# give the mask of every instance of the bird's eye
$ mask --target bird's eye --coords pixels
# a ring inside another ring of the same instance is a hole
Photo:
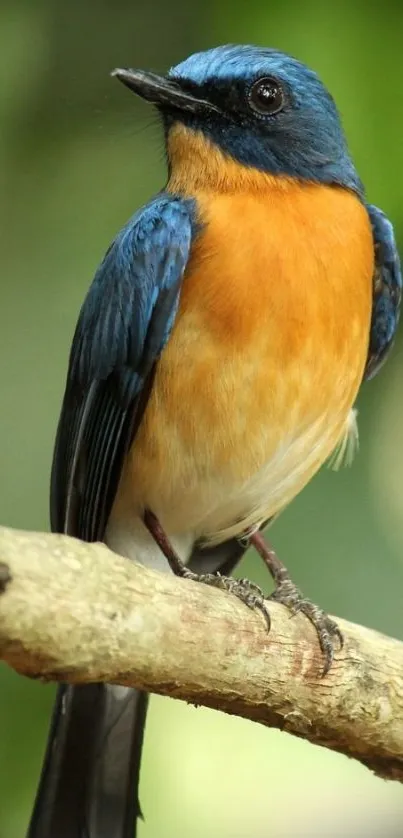
[[[256,81],[251,87],[248,94],[248,101],[251,108],[260,115],[272,115],[278,113],[282,108],[284,104],[284,93],[282,87],[276,79],[265,77]]]

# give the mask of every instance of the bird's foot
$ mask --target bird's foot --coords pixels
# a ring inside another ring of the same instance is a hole
[[[274,591],[269,598],[271,601],[275,601],[282,604],[294,615],[299,612],[303,613],[307,617],[314,627],[317,634],[320,646],[324,659],[324,663],[322,675],[325,676],[331,668],[334,658],[336,642],[340,650],[343,645],[343,636],[337,624],[320,608],[308,599],[306,599],[287,574],[282,581],[278,583]]]
[[[223,590],[235,596],[252,610],[259,610],[263,615],[269,631],[271,624],[270,615],[267,609],[264,594],[260,587],[246,578],[238,579],[231,577],[222,575],[219,573],[197,574],[185,567],[184,571],[181,575],[186,578]]]
[[[323,676],[327,674],[333,662],[336,642],[341,649],[343,645],[343,636],[336,623],[327,616],[318,606],[306,599],[292,581],[286,568],[278,558],[275,552],[265,541],[259,531],[248,532],[245,536],[249,544],[253,545],[263,559],[275,582],[275,590],[268,599],[285,605],[292,614],[300,612],[306,616],[315,628],[324,658]],[[187,568],[170,543],[156,516],[151,511],[146,510],[144,516],[145,525],[166,557],[172,570],[177,576],[212,586],[231,593],[251,609],[261,611],[269,631],[271,624],[270,616],[263,592],[256,584],[246,579],[238,580],[218,573],[198,574]]]
[[[343,646],[343,636],[337,624],[321,609],[305,597],[292,581],[286,568],[278,558],[275,552],[265,541],[260,532],[255,532],[249,536],[249,543],[253,545],[263,559],[272,576],[275,583],[275,589],[268,599],[283,604],[292,614],[303,613],[313,625],[317,634],[321,650],[324,658],[323,677],[328,673],[333,663],[336,644],[340,650]]]
[[[167,559],[171,569],[177,576],[212,586],[231,593],[251,609],[261,611],[264,616],[269,631],[270,628],[270,616],[265,605],[265,599],[262,590],[255,584],[247,579],[238,580],[234,578],[216,573],[197,574],[186,566],[173,548],[168,539],[156,516],[149,510],[145,510],[143,522]]]

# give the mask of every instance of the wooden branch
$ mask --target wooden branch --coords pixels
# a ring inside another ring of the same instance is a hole
[[[102,544],[86,544],[66,536],[26,533],[0,527],[0,657],[18,672],[32,677],[74,683],[105,681],[133,686],[204,705],[276,727],[358,759],[381,777],[403,781],[403,643],[367,629],[338,619],[346,641],[327,678],[320,677],[322,661],[314,631],[304,616],[292,617],[281,605],[271,604],[272,628],[268,635],[262,615],[249,610],[235,598],[216,589],[149,570],[112,553]]]

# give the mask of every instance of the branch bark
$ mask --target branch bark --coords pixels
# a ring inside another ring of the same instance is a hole
[[[304,616],[291,617],[281,605],[271,604],[272,628],[268,635],[262,615],[248,610],[241,602],[221,591],[146,569],[115,554],[102,544],[87,544],[66,536],[20,532],[0,527],[0,657],[19,673],[41,679],[77,683],[104,681],[126,685],[204,705],[275,727],[356,758],[382,777],[403,782],[403,643],[363,627],[338,619],[346,643],[326,678],[321,678],[322,659],[314,631]]]

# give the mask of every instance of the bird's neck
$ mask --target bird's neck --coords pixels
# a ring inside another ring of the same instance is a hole
[[[193,130],[179,123],[174,123],[167,134],[167,152],[169,164],[169,178],[167,186],[168,191],[189,197],[204,192],[235,193],[245,192],[261,194],[275,190],[287,191],[291,184],[296,184],[291,178],[277,176],[242,165],[224,153],[201,132]]]

